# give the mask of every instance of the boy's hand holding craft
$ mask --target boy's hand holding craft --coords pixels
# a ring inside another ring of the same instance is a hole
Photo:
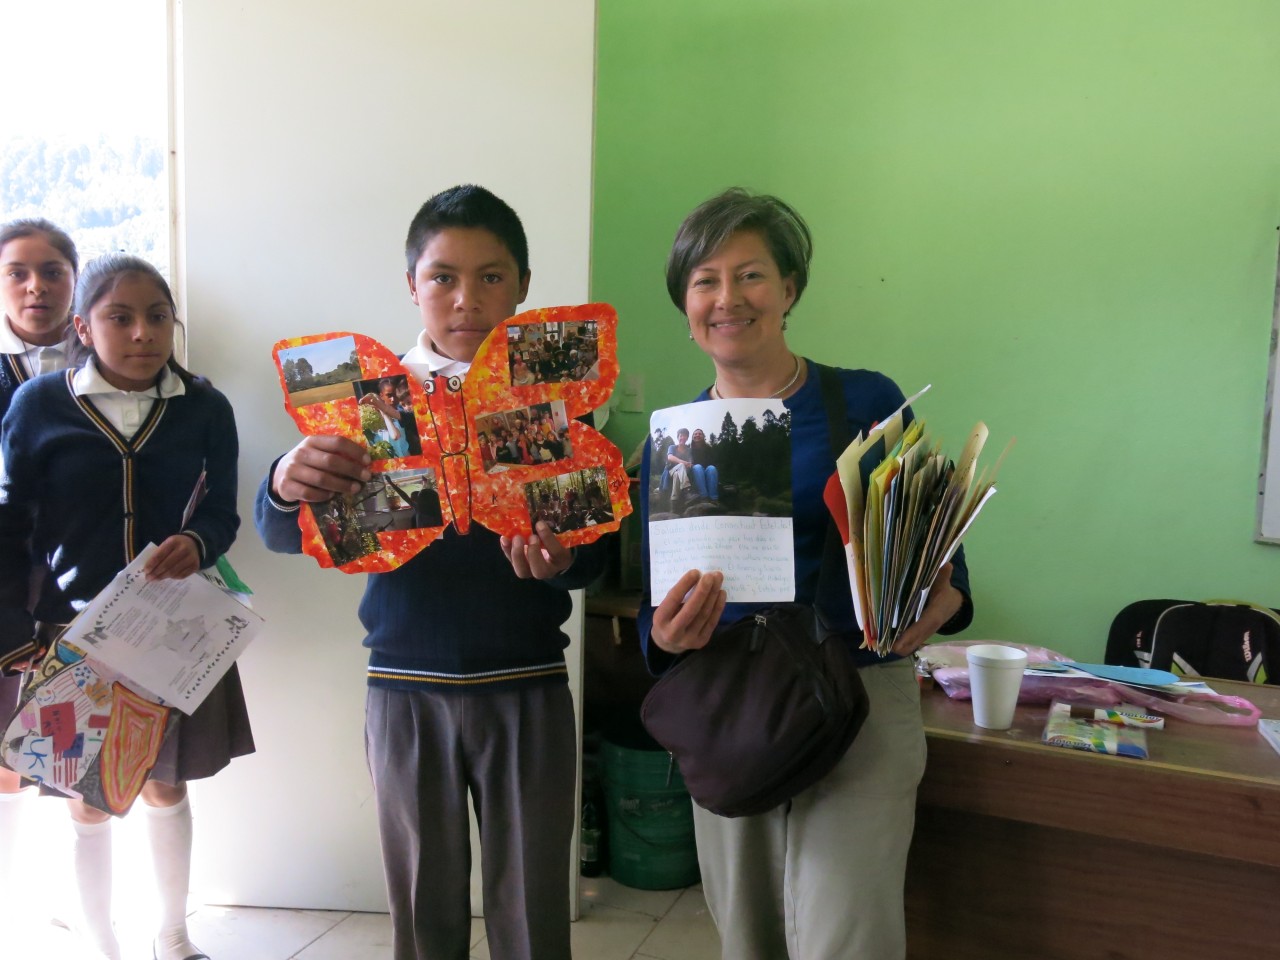
[[[534,534],[527,539],[520,535],[510,538],[504,536],[500,538],[501,546],[519,579],[536,579],[545,580],[565,572],[573,563],[573,552],[562,544],[545,521],[538,521]]]
[[[319,435],[306,437],[279,460],[272,475],[272,490],[283,500],[290,502],[325,502],[340,493],[356,494],[372,475],[368,467],[371,461],[366,449],[354,441],[338,436]]]

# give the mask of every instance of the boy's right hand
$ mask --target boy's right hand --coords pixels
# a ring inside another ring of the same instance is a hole
[[[339,493],[357,493],[372,475],[368,468],[371,460],[365,447],[351,440],[336,436],[307,436],[279,460],[273,472],[271,484],[273,492],[282,500],[289,502],[324,502]]]

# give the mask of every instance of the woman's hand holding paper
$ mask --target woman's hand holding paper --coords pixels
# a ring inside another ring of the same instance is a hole
[[[696,570],[689,570],[677,581],[654,610],[652,627],[650,636],[660,649],[674,655],[703,647],[709,642],[726,604],[726,594],[723,588],[723,574],[717,571],[704,574]]]
[[[929,598],[920,619],[905,629],[892,645],[892,653],[901,656],[909,656],[922,646],[959,611],[964,601],[964,595],[951,584],[952,564],[947,562],[941,569],[934,581],[929,593]]]

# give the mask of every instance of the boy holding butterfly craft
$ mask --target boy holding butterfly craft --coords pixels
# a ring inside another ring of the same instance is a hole
[[[490,953],[496,960],[569,960],[569,849],[574,827],[576,735],[563,652],[568,640],[560,628],[570,613],[568,590],[585,586],[601,572],[604,556],[601,541],[569,551],[543,522],[529,537],[502,538],[475,523],[464,537],[450,527],[434,544],[391,572],[369,575],[359,613],[370,649],[365,742],[374,789],[393,928],[395,960],[452,960],[468,956],[470,925],[468,791],[479,821],[486,928]],[[451,188],[429,199],[413,218],[406,242],[409,290],[424,327],[401,363],[418,378],[464,376],[485,337],[526,299],[530,278],[526,239],[519,218],[508,205],[485,189],[471,185]],[[338,436],[311,436],[276,461],[259,490],[255,511],[256,526],[270,550],[300,553],[299,502],[317,503],[358,491],[371,475],[365,448]]]

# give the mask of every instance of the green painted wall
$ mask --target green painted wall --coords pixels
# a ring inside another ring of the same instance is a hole
[[[884,370],[908,393],[930,381],[934,391],[918,407],[955,456],[975,419],[989,423],[993,458],[1010,435],[1017,438],[994,499],[968,541],[978,615],[967,635],[1044,643],[1080,657],[1100,659],[1111,616],[1132,598],[1233,596],[1280,607],[1280,548],[1253,543],[1280,204],[1280,10],[1275,0],[914,0],[779,3],[775,0],[604,0],[599,19],[593,295],[619,308],[622,370],[642,379],[645,410],[687,400],[711,380],[710,364],[689,340],[662,280],[665,255],[680,218],[699,201],[733,183],[780,194],[807,216],[817,243],[811,286],[791,320],[790,345],[820,360]],[[644,436],[647,414],[614,411],[608,430],[628,450]]]

